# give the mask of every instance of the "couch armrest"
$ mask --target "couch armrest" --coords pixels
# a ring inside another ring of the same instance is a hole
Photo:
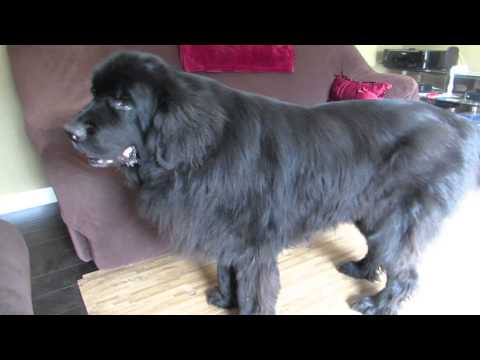
[[[30,263],[29,252],[23,237],[17,229],[11,224],[0,220],[0,315],[33,315],[33,310],[31,290]]]
[[[108,269],[123,266],[163,254],[166,250],[167,240],[165,233],[149,222],[143,220],[138,214],[136,206],[136,194],[134,190],[128,189],[124,183],[124,178],[114,169],[97,169],[92,167],[68,144],[50,144],[41,155],[51,184],[58,198],[62,218],[68,229],[77,254],[82,260],[87,262],[93,260],[99,269]]]
[[[379,73],[371,68],[357,49],[353,46],[349,46],[347,47],[343,47],[342,62],[342,72],[347,76],[357,81],[389,82],[393,85],[392,89],[386,94],[386,98],[397,98],[409,100],[418,100],[418,83],[412,78],[404,75]]]
[[[418,85],[416,81],[412,78],[408,76],[401,75],[395,74],[386,74],[378,73],[372,70],[365,73],[352,76],[356,80],[363,81],[386,82],[390,83],[393,85],[392,89],[388,91],[385,97],[388,98],[397,98],[409,100],[419,100],[418,93]]]

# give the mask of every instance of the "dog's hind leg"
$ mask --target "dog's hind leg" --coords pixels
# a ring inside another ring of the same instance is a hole
[[[367,315],[393,315],[397,314],[402,302],[409,298],[413,293],[416,287],[418,276],[415,265],[413,264],[400,266],[396,264],[384,267],[387,274],[387,280],[386,287],[376,295],[365,297],[352,304],[353,309]]]
[[[355,277],[371,280],[376,278],[377,268],[382,267],[387,275],[387,282],[384,289],[375,295],[362,298],[352,305],[353,309],[365,314],[395,314],[398,310],[400,303],[410,296],[415,287],[417,280],[417,275],[415,267],[417,257],[410,245],[412,230],[408,222],[408,216],[405,216],[401,210],[396,210],[387,217],[366,232],[367,242],[369,249],[367,256],[362,260],[356,263],[348,263],[341,268],[346,273]]]
[[[222,308],[229,309],[237,307],[237,294],[236,290],[237,286],[236,282],[235,273],[233,266],[228,266],[218,263],[217,268],[217,272],[218,286],[210,289],[207,292],[207,301],[209,304],[217,306]]]
[[[369,252],[359,269],[371,269],[381,266],[386,273],[387,281],[385,288],[375,295],[362,298],[352,305],[353,309],[365,314],[397,314],[402,302],[407,299],[413,294],[418,282],[417,265],[426,246],[437,234],[444,218],[449,212],[451,203],[429,191],[418,191],[408,199],[399,203],[394,210],[379,222],[371,224],[366,229]]]
[[[238,262],[236,266],[237,284],[238,284],[237,293],[239,307],[241,315],[275,315],[275,308],[280,287],[279,272],[276,259],[261,259],[254,257],[249,257]]]
[[[341,265],[337,267],[338,271],[348,276],[358,279],[362,279],[370,281],[377,281],[378,277],[380,266],[376,266],[374,261],[372,261],[368,256],[363,259],[359,261],[353,262],[348,262]]]
[[[368,252],[365,258],[359,261],[353,261],[341,264],[342,265],[337,266],[337,270],[342,273],[348,276],[358,279],[363,279],[371,281],[377,280],[378,276],[378,271],[380,267],[379,257],[376,253],[376,248],[374,244],[370,244]],[[355,224],[359,231],[368,239],[368,233],[365,225],[361,221],[355,222]]]

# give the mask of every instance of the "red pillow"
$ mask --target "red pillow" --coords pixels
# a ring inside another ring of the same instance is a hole
[[[180,55],[183,69],[188,72],[248,72],[252,73],[263,72],[283,72],[290,73],[294,72],[295,52],[293,45],[180,45]]]
[[[391,89],[393,85],[389,83],[363,82],[354,81],[343,75],[336,75],[330,91],[329,101],[354,100],[364,100],[383,99],[387,91]]]

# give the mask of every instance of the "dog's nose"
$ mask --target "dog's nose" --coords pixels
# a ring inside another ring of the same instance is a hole
[[[87,136],[87,129],[84,127],[80,125],[74,125],[68,124],[64,126],[64,130],[69,137],[73,142],[81,142],[85,140]]]

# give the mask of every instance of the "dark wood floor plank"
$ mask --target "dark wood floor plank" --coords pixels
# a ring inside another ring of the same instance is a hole
[[[33,233],[41,231],[52,231],[59,230],[63,231],[68,232],[66,226],[60,218],[55,219],[45,219],[42,223],[25,225],[22,226],[16,225],[18,229],[22,234],[22,235],[27,236]]]
[[[54,232],[50,229],[45,231],[40,231],[26,235],[23,235],[28,248],[31,249],[49,242],[61,242],[71,244],[74,246],[68,233],[61,229],[54,230]]]
[[[48,242],[30,249],[31,275],[33,278],[55,272],[82,263],[74,251],[73,244],[66,242]]]
[[[33,303],[34,311],[35,315],[58,315],[63,314],[74,309],[82,306],[83,302],[78,285],[73,286],[49,293],[37,298]]]
[[[77,281],[82,278],[83,275],[91,272],[97,270],[97,268],[93,262],[84,263],[45,275],[36,277],[32,279],[32,296],[34,300],[50,292],[77,284]]]

